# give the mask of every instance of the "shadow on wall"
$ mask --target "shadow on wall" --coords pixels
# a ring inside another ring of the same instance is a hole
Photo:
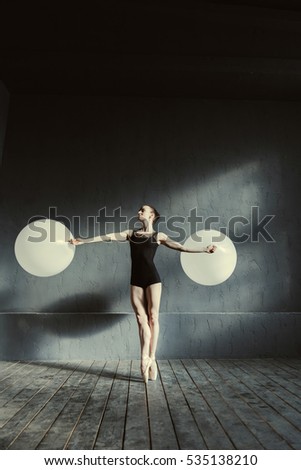
[[[301,314],[295,313],[283,313],[245,312],[239,313],[168,314],[161,316],[161,333],[157,355],[158,359],[183,358],[209,358],[276,357],[280,356],[293,357],[300,357]],[[71,360],[98,360],[139,359],[139,342],[134,315],[117,314],[3,314],[0,317],[0,327],[5,333],[5,338],[1,345],[1,360],[36,360],[40,361],[59,360],[65,363]]]
[[[101,294],[87,293],[79,294],[72,295],[63,299],[57,300],[43,308],[41,312],[62,313],[89,313],[106,312],[110,311],[111,303],[108,298],[108,295]]]
[[[38,360],[79,358],[95,358],[95,352],[100,346],[104,351],[113,349],[116,340],[112,331],[120,330],[119,324],[129,315],[99,314],[74,314],[70,313],[60,314],[0,314],[0,328],[3,332],[3,340],[0,347],[0,359],[19,360]]]
[[[4,313],[0,315],[0,328],[3,333],[0,345],[0,358],[5,359],[27,359],[56,357],[64,352],[66,357],[71,355],[76,357],[76,350],[80,351],[84,346],[85,350],[79,353],[79,357],[85,354],[93,356],[93,348],[97,347],[97,343],[103,336],[104,331],[109,330],[105,335],[105,341],[109,341],[111,334],[110,329],[117,323],[123,320],[124,316],[109,314],[100,314],[96,312],[110,311],[110,302],[107,296],[87,293],[72,296],[56,301],[43,308],[44,312],[38,313]],[[1,298],[5,299],[6,294],[2,293]]]
[[[16,297],[20,297],[17,293],[9,290],[2,290],[0,293],[0,304],[3,311],[1,313],[8,313],[12,314],[19,313],[72,313],[88,313],[109,312],[111,309],[111,303],[107,295],[101,293],[97,294],[93,293],[84,293],[71,295],[54,301],[43,307],[38,312],[33,308],[29,310],[12,312],[11,313],[9,308],[12,295],[16,301]]]

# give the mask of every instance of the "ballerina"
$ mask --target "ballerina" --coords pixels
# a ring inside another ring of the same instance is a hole
[[[130,229],[117,233],[112,233],[85,239],[79,238],[70,240],[70,244],[77,245],[88,243],[108,241],[129,241],[130,245],[132,265],[131,270],[130,293],[131,303],[137,319],[141,350],[141,373],[145,384],[150,380],[156,380],[157,374],[156,352],[159,334],[159,311],[162,289],[162,285],[160,277],[153,260],[159,245],[163,245],[169,248],[184,252],[213,254],[216,249],[216,245],[209,245],[204,249],[197,250],[184,247],[183,245],[170,239],[165,233],[155,231],[153,225],[159,219],[160,215],[156,209],[150,205],[143,205],[138,212],[138,219],[141,223],[141,228],[135,231]]]

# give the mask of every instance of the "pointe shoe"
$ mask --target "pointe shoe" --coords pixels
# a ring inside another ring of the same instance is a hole
[[[150,368],[152,363],[152,359],[150,357],[146,356],[142,358],[141,365],[141,372],[143,379],[146,384],[148,383],[149,375]],[[142,364],[144,363],[145,365]]]
[[[152,361],[149,372],[149,378],[150,380],[155,381],[157,378],[158,369],[157,368],[157,364],[155,358],[152,358]]]

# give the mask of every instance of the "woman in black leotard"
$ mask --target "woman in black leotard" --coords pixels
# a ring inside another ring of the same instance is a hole
[[[142,224],[141,229],[136,231],[128,230],[118,233],[113,233],[86,239],[77,238],[69,241],[71,244],[78,245],[86,243],[105,241],[124,241],[128,240],[130,244],[132,264],[131,275],[131,303],[137,319],[141,348],[141,373],[146,384],[149,378],[156,381],[157,373],[157,366],[155,358],[159,332],[159,309],[161,297],[162,286],[161,281],[153,260],[158,247],[161,244],[169,248],[181,251],[193,253],[214,253],[216,247],[210,244],[206,249],[198,250],[190,249],[185,247],[179,243],[171,240],[167,235],[162,232],[155,232],[153,226],[154,222],[159,218],[159,214],[153,206],[147,205],[143,205],[138,212],[138,219]]]
[[[131,284],[145,289],[150,285],[162,282],[161,281],[153,260],[159,245],[156,238],[156,233],[150,236],[138,235],[137,232],[133,232],[129,237],[130,244],[132,265],[131,272]]]

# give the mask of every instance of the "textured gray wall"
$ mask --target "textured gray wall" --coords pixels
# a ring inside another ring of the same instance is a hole
[[[0,167],[2,161],[5,141],[5,137],[7,125],[8,112],[9,108],[9,94],[3,82],[0,79]]]
[[[227,282],[215,287],[203,287],[190,280],[182,270],[178,252],[159,247],[156,260],[164,285],[161,308],[162,312],[300,311],[300,244],[299,240],[300,212],[295,210],[299,199],[301,103],[292,103],[103,98],[91,97],[28,97],[14,96],[11,101],[10,117],[2,176],[1,231],[1,312],[131,312],[128,293],[130,262],[128,244],[97,244],[78,247],[73,263],[63,273],[48,279],[30,276],[17,264],[14,254],[15,237],[34,215],[48,216],[49,206],[57,207],[58,214],[70,218],[80,215],[82,235],[93,235],[93,222],[86,217],[97,216],[99,208],[106,207],[109,215],[120,205],[125,216],[132,217],[143,202],[153,203],[164,216],[177,215],[187,218],[190,209],[196,207],[202,216],[220,216],[220,224],[213,224],[213,228],[226,227],[233,216],[238,215],[250,219],[251,206],[259,206],[259,218],[269,214],[276,215],[267,228],[277,243],[267,243],[261,238],[255,243],[236,244],[238,259],[236,271]],[[190,226],[186,223],[186,236],[190,235]],[[104,232],[104,224],[96,229]]]
[[[50,96],[12,96],[1,182],[1,225],[0,306],[2,327],[2,357],[44,358],[137,356],[138,338],[134,315],[123,315],[131,312],[129,297],[130,258],[128,244],[97,244],[78,247],[73,262],[62,274],[49,278],[37,278],[26,273],[18,264],[14,255],[15,237],[32,216],[48,216],[49,207],[57,207],[57,214],[69,218],[81,216],[81,235],[93,236],[93,219],[104,206],[110,216],[121,205],[123,215],[132,217],[143,202],[154,204],[163,215],[189,216],[189,210],[196,207],[201,216],[220,216],[220,223],[213,224],[212,228],[228,227],[229,221],[235,214],[250,219],[251,206],[258,206],[260,218],[270,213],[275,216],[268,228],[276,243],[268,243],[261,238],[256,242],[237,243],[238,262],[235,272],[227,282],[213,287],[200,286],[189,279],[182,270],[178,252],[159,247],[156,260],[164,285],[161,307],[162,317],[161,356],[179,357],[212,355],[239,356],[300,353],[300,317],[288,312],[300,312],[300,211],[296,210],[300,199],[300,141],[301,103],[282,102],[215,101],[180,99],[146,99]],[[18,315],[22,312],[52,313],[48,316]],[[77,235],[78,225],[73,219],[72,231]],[[190,235],[190,226],[185,222],[186,237]],[[179,333],[185,331],[184,340],[179,341]],[[102,223],[97,229],[102,233],[105,227]],[[251,235],[252,230],[248,225],[245,230]],[[160,228],[171,234],[163,224]],[[203,341],[194,334],[199,331]],[[80,315],[94,312],[99,315]]]
[[[161,318],[161,334],[157,354],[157,358],[218,357],[271,357],[284,356],[296,357],[301,355],[300,337],[301,333],[301,313],[279,313],[245,312],[239,313],[163,314]],[[117,359],[115,358],[128,359],[140,357],[137,327],[134,315],[120,314],[115,315],[83,314],[0,314],[0,330],[6,332],[0,343],[0,359],[28,360]],[[12,340],[18,337],[18,341]]]

